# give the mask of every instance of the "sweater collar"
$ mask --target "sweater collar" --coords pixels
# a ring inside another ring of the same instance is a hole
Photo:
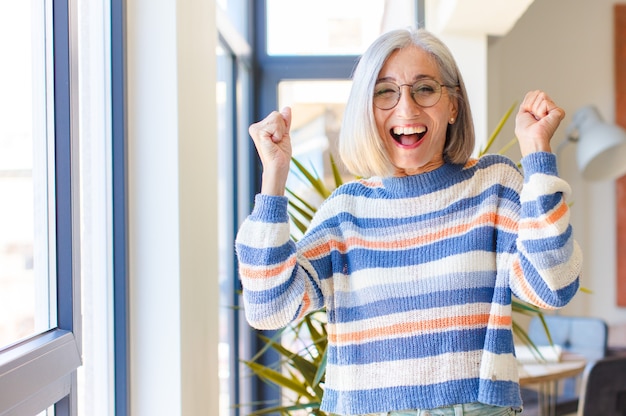
[[[382,181],[384,188],[393,195],[402,196],[417,196],[447,187],[448,185],[461,170],[463,166],[456,164],[446,163],[440,167],[431,171],[415,175],[399,177],[391,177],[383,178]]]

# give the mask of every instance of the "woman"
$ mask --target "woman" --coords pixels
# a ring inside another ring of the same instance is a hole
[[[515,129],[522,153],[523,176],[508,158],[492,155],[473,160],[474,134],[465,86],[453,57],[443,43],[425,30],[398,30],[381,35],[363,55],[356,69],[340,136],[340,157],[351,172],[363,179],[340,186],[322,205],[304,237],[296,244],[290,240],[285,189],[291,154],[289,108],[273,113],[249,129],[263,164],[262,187],[253,211],[238,232],[237,247],[247,320],[259,329],[277,329],[315,309],[326,306],[328,321],[328,360],[322,409],[338,415],[512,415],[522,409],[512,335],[511,294],[542,308],[553,309],[566,305],[577,291],[582,258],[579,247],[573,239],[565,197],[570,187],[557,177],[555,156],[550,153],[550,140],[565,114],[543,91],[528,92],[520,106]]]

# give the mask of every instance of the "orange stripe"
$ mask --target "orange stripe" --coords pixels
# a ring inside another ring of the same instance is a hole
[[[303,254],[308,258],[314,258],[324,256],[330,250],[336,250],[342,253],[348,252],[348,247],[360,247],[385,250],[418,246],[459,235],[479,226],[487,224],[492,224],[513,230],[516,229],[517,223],[508,217],[494,213],[485,213],[469,223],[455,226],[420,236],[404,240],[378,241],[371,241],[358,237],[354,237],[348,238],[342,241],[331,240],[326,244],[314,247]]]
[[[471,160],[470,158],[464,166],[464,169],[466,169],[470,168],[474,166],[478,163],[478,159],[474,159],[472,158]]]
[[[307,292],[305,292],[303,297],[301,310],[297,318],[295,319],[299,319],[301,318],[308,312],[311,302],[310,298]]]
[[[363,180],[359,180],[359,184],[360,183],[367,187],[374,188],[380,187],[382,186],[382,182],[380,181],[372,181],[361,179]]]
[[[517,281],[519,282],[520,286],[520,290],[530,303],[535,305],[541,308],[548,309],[552,309],[549,305],[539,298],[528,282],[524,277],[523,273],[519,259],[516,259],[513,265],[513,272]]]
[[[240,266],[240,275],[245,278],[252,279],[259,279],[272,278],[277,276],[294,267],[296,263],[296,259],[295,256],[292,256],[284,263],[279,264],[277,267],[271,268],[254,268],[247,266]]]
[[[330,342],[349,343],[358,342],[374,338],[393,336],[424,331],[430,332],[437,331],[443,331],[447,329],[465,327],[485,326],[490,320],[489,314],[463,316],[440,318],[426,321],[410,322],[406,322],[392,325],[381,328],[376,328],[360,331],[342,334],[334,334],[329,332],[328,337]],[[491,318],[497,320],[494,322],[502,321],[501,325],[506,325],[507,317],[502,317],[502,319]]]
[[[569,208],[565,201],[562,201],[560,205],[554,210],[543,220],[525,220],[520,223],[520,228],[527,229],[537,229],[544,228],[546,224],[553,224],[559,221],[567,213]]]

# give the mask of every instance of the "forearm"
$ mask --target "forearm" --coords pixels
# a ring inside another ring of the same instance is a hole
[[[546,308],[561,307],[569,301],[578,288],[578,280],[582,266],[582,253],[575,240],[570,222],[570,212],[566,197],[570,192],[569,185],[556,175],[556,160],[553,154],[543,153],[532,155],[522,160],[525,176],[525,182],[520,196],[521,204],[519,227],[517,241],[518,258],[513,265],[513,273],[518,275],[520,293],[539,306]]]

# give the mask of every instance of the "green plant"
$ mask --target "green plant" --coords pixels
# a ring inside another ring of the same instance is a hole
[[[304,414],[326,416],[324,412],[319,409],[323,394],[323,386],[326,363],[326,349],[327,343],[325,323],[325,310],[310,312],[301,320],[279,331],[271,339],[259,334],[266,346],[252,359],[244,362],[260,379],[282,389],[282,393],[289,403],[285,405],[278,404],[249,414],[254,415],[276,414],[291,415],[301,410]],[[335,188],[343,184],[343,179],[331,154],[330,159],[333,179],[333,183],[329,186],[313,169],[309,170],[298,159],[292,159],[297,175],[323,199],[327,198]],[[293,225],[299,232],[304,233],[318,208],[291,189],[287,189],[289,200],[289,214]],[[512,299],[512,309],[514,313],[526,316],[538,316],[542,322],[550,344],[552,340],[541,309],[517,299]],[[488,152],[516,106],[515,102],[505,113],[489,138],[484,148],[479,151],[479,157]],[[539,359],[543,358],[539,350],[529,337],[521,324],[513,320],[512,327],[515,336],[529,347]],[[259,364],[259,358],[269,349],[275,350],[280,358],[273,368]],[[497,153],[503,154],[515,144],[518,139],[514,138]],[[285,346],[285,339],[289,340],[290,347]]]
[[[325,315],[324,309],[308,313],[300,320],[277,332],[270,338],[263,335],[259,335],[265,344],[263,349],[248,361],[243,361],[260,379],[282,389],[281,393],[289,404],[284,405],[279,403],[254,412],[249,415],[265,415],[269,414],[292,415],[301,412],[311,415],[326,416],[327,414],[319,409],[323,393],[323,387],[326,365],[326,357],[327,337]],[[278,362],[273,366],[265,366],[258,363],[259,359],[269,348],[276,351],[280,357]]]

